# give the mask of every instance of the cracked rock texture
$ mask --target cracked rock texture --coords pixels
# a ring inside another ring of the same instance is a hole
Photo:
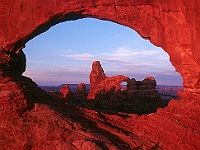
[[[167,150],[178,149],[186,150],[184,149],[195,150],[200,149],[200,93],[200,55],[199,51],[200,47],[199,41],[200,33],[200,0],[140,0],[78,0],[53,0],[49,1],[33,0],[1,0],[0,3],[0,145],[1,149],[45,149],[113,149],[163,149]],[[25,45],[28,41],[56,24],[64,21],[80,19],[86,17],[93,17],[98,19],[109,20],[129,27],[137,31],[143,38],[151,41],[154,45],[162,47],[170,56],[170,60],[177,72],[182,75],[184,87],[184,93],[179,93],[180,101],[171,100],[166,108],[158,109],[157,113],[146,115],[138,116],[134,114],[114,113],[108,113],[71,106],[56,99],[48,95],[39,89],[36,84],[29,79],[14,72],[10,55],[15,56]]]
[[[79,1],[69,0],[53,0],[50,2],[38,0],[31,0],[27,1],[23,0],[4,0],[0,2],[0,50],[6,51],[10,53],[22,49],[29,40],[41,33],[46,31],[52,26],[60,22],[79,19],[86,17],[91,17],[99,19],[108,20],[127,26],[137,31],[143,38],[151,41],[154,45],[162,47],[170,56],[170,61],[183,78],[184,88],[185,92],[200,93],[200,55],[199,51],[200,47],[199,41],[200,33],[200,1],[196,0],[175,0],[177,1],[169,0],[149,0],[151,1],[145,0],[140,1],[134,0],[126,0],[122,1],[116,0],[83,0]]]

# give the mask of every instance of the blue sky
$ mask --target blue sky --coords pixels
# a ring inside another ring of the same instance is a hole
[[[129,28],[112,22],[89,18],[73,21],[69,21],[58,24],[52,27],[47,31],[39,35],[27,43],[25,48],[23,49],[26,55],[27,61],[27,68],[24,75],[31,78],[39,85],[59,85],[65,83],[89,83],[89,76],[91,69],[92,61],[99,60],[107,76],[120,75],[124,75],[137,80],[142,80],[147,76],[153,76],[156,80],[158,85],[182,85],[182,80],[179,74],[175,72],[175,68],[170,63],[168,54],[160,48],[156,47],[147,40],[142,39],[134,30]]]

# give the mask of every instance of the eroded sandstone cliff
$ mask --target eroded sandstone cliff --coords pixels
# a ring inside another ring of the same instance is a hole
[[[88,147],[96,149],[151,149],[149,148],[170,150],[175,149],[186,149],[195,150],[200,148],[200,103],[199,99],[200,87],[200,55],[199,51],[200,47],[199,41],[200,33],[200,0],[140,0],[126,0],[122,1],[116,0],[83,0],[79,1],[69,0],[54,0],[50,1],[32,0],[2,0],[0,3],[0,96],[0,147],[3,149],[87,149]],[[171,101],[167,107],[163,109],[159,109],[157,113],[140,116],[133,114],[124,114],[119,112],[115,114],[111,114],[87,109],[73,107],[67,104],[60,102],[38,89],[37,85],[30,80],[16,73],[13,68],[13,59],[25,45],[28,41],[57,23],[70,20],[80,19],[86,17],[91,17],[113,21],[122,25],[126,25],[135,30],[145,39],[150,40],[154,45],[162,47],[169,55],[171,61],[177,72],[179,72],[183,78],[184,86],[184,93],[180,93],[180,101]]]
[[[170,61],[183,78],[184,88],[185,92],[196,92],[200,93],[200,66],[199,68],[200,60],[199,48],[200,49],[198,40],[200,35],[200,17],[199,13],[200,1],[196,0],[189,1],[185,0],[166,0],[162,1],[158,0],[147,1],[145,0],[141,1],[133,0],[115,1],[95,0],[91,1],[87,0],[78,1],[68,0],[69,1],[61,0],[54,0],[50,2],[35,0],[31,0],[27,1],[23,0],[5,0],[0,2],[1,15],[0,16],[1,23],[0,24],[0,50],[9,52],[9,53],[18,51],[23,48],[28,41],[43,32],[44,32],[57,23],[70,20],[74,20],[86,17],[91,17],[108,20],[127,26],[137,31],[143,38],[151,41],[154,45],[162,47],[170,56]]]

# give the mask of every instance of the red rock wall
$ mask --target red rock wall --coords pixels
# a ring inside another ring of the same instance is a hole
[[[50,27],[60,22],[68,20],[86,17],[91,17],[113,21],[131,28],[137,31],[142,37],[151,41],[154,45],[162,47],[170,56],[170,60],[178,72],[182,75],[184,83],[185,92],[200,92],[200,53],[198,53],[200,46],[198,42],[200,35],[200,1],[196,0],[186,1],[188,0],[162,0],[164,1],[156,0],[144,0],[140,1],[132,0],[117,1],[95,0],[83,0],[79,1],[69,0],[68,1],[62,0],[40,1],[42,0],[31,0],[27,1],[23,0],[5,0],[0,2],[0,49],[11,52],[15,51],[23,47],[28,40],[45,31]]]
[[[59,102],[54,106],[55,101],[51,101],[44,105],[39,103],[33,104],[26,99],[37,98],[37,93],[30,91],[38,86],[34,85],[28,90],[27,89],[30,85],[29,81],[20,80],[21,76],[15,76],[9,69],[7,65],[1,65],[3,62],[0,57],[0,117],[0,146],[4,149],[55,149],[59,147],[62,149],[82,149],[79,147],[85,143],[90,146],[93,139],[99,140],[92,143],[97,143],[94,147],[99,148],[98,142],[105,143],[101,149],[151,149],[149,148],[170,150],[175,149],[188,149],[193,150],[200,149],[200,109],[199,94],[180,94],[182,100],[178,101],[171,101],[168,107],[161,109],[155,114],[146,115],[139,117],[132,114],[107,114],[95,111],[85,110],[84,115],[83,110],[77,111],[77,109]],[[113,21],[130,27],[136,30],[143,38],[148,39],[154,44],[161,47],[170,54],[170,60],[178,72],[180,72],[184,80],[185,91],[196,92],[200,92],[200,70],[199,66],[200,62],[200,53],[198,53],[200,46],[198,42],[200,35],[200,11],[200,0],[137,0],[77,0],[42,0],[0,0],[0,49],[9,53],[16,51],[24,46],[27,41],[56,24],[63,21],[85,17],[91,17]],[[32,93],[32,97],[25,97]],[[31,93],[25,94],[27,91]]]

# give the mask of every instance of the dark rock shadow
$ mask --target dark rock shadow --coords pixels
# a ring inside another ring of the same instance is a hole
[[[113,113],[118,114],[118,112],[120,112],[130,114],[144,115],[145,114],[156,113],[158,108],[163,108],[167,106],[169,101],[163,101],[160,99],[156,99],[149,97],[139,98],[135,97],[131,97],[127,94],[126,93],[120,94],[117,93],[110,96],[110,95],[105,98],[105,96],[103,96],[104,98],[99,97],[93,100],[81,99],[77,99],[76,97],[72,99],[67,99],[69,100],[62,99],[62,101],[64,101],[72,105],[95,110],[109,113]]]
[[[75,106],[65,102],[60,99],[59,99],[56,97],[51,95],[39,88],[34,88],[29,87],[29,88],[26,92],[26,96],[30,98],[30,96],[32,100],[35,103],[47,105],[49,108],[54,110],[54,111],[59,113],[63,117],[68,120],[68,119],[73,121],[82,125],[89,130],[94,130],[101,134],[103,136],[107,138],[111,143],[117,147],[117,149],[127,149],[127,150],[131,149],[130,145],[124,141],[116,135],[106,130],[100,128],[94,120],[88,116],[87,116]],[[107,150],[109,149],[102,141],[94,140],[92,141],[95,143],[103,149]],[[25,81],[24,84],[27,84],[28,79],[23,80]],[[30,91],[31,89],[31,93]]]

